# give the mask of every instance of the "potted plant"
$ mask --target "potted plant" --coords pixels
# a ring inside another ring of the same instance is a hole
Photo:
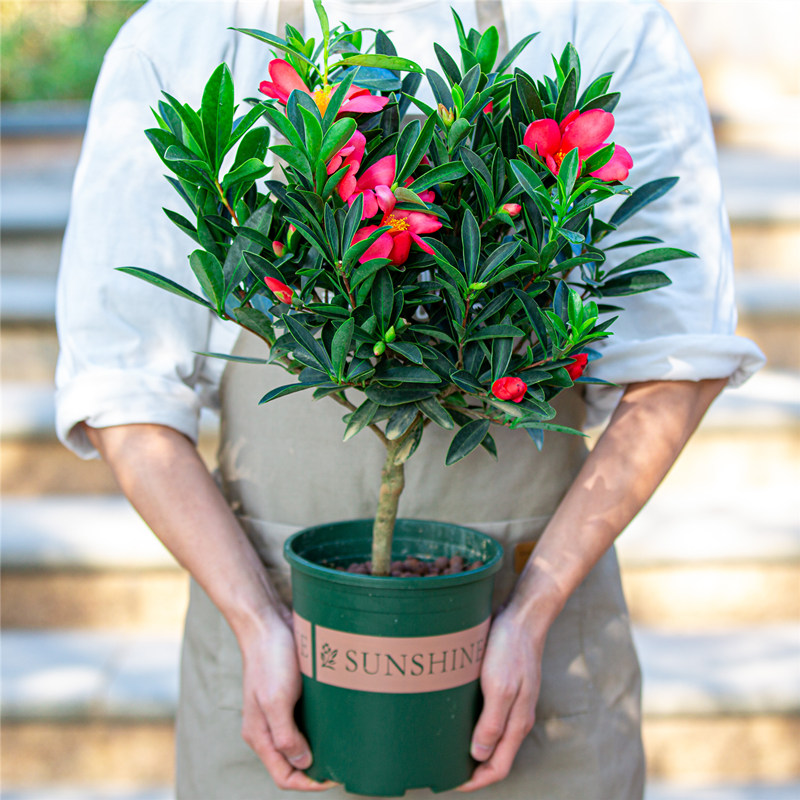
[[[387,448],[374,520],[347,521],[302,531],[286,544],[292,566],[296,640],[304,687],[301,717],[315,755],[312,777],[334,779],[358,794],[393,795],[420,785],[444,791],[470,775],[469,738],[480,701],[477,679],[490,613],[492,575],[499,566],[500,548],[488,537],[453,525],[396,519],[405,466],[430,424],[452,432],[446,464],[457,462],[480,446],[495,455],[492,424],[521,430],[541,449],[545,430],[581,434],[554,421],[553,397],[581,382],[595,342],[610,335],[617,309],[607,299],[657,289],[670,280],[652,264],[693,255],[674,248],[655,246],[608,269],[602,240],[641,208],[666,193],[677,179],[655,180],[633,191],[623,183],[633,162],[625,149],[609,142],[617,100],[609,73],[582,85],[579,56],[570,44],[554,62],[554,76],[535,79],[512,65],[536,34],[528,35],[498,61],[498,30],[466,31],[454,12],[461,48],[460,66],[441,46],[434,46],[443,73],[426,72],[436,108],[416,98],[423,70],[398,54],[385,32],[374,32],[374,52],[366,52],[364,31],[330,26],[321,2],[314,0],[323,33],[319,46],[288,25],[284,38],[262,31],[240,30],[268,44],[276,55],[249,111],[237,118],[231,74],[223,63],[211,76],[197,111],[167,94],[154,112],[159,126],[145,132],[174,177],[168,178],[190,209],[190,218],[168,210],[169,218],[199,245],[189,258],[203,295],[140,266],[121,269],[190,300],[254,333],[265,342],[265,358],[245,360],[282,367],[291,379],[262,398],[264,404],[303,390],[344,406],[344,441],[369,428]],[[386,737],[385,730],[409,718],[423,734]],[[627,194],[608,220],[596,215],[600,202]],[[661,243],[652,236],[623,242],[630,248]],[[280,179],[265,160],[270,152],[283,165]],[[422,117],[402,124],[411,105]]]

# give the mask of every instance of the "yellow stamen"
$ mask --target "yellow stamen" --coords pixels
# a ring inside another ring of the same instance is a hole
[[[394,230],[399,232],[408,230],[410,226],[407,219],[391,215],[386,219],[384,224],[390,225]]]
[[[325,114],[331,98],[333,88],[331,85],[327,85],[322,88],[315,90],[312,95],[313,99],[319,110],[321,115]]]

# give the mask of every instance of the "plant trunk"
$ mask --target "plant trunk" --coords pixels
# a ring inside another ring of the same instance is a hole
[[[382,470],[379,497],[373,528],[372,553],[372,574],[386,576],[390,574],[392,541],[399,500],[404,487],[404,463],[395,464],[395,459],[402,446],[404,438],[388,442],[386,459]]]

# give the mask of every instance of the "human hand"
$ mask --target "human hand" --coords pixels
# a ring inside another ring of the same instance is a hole
[[[495,619],[491,628],[481,672],[481,686],[484,697],[484,706],[473,733],[471,749],[472,756],[480,763],[469,780],[458,789],[465,792],[480,789],[504,779],[508,774],[523,740],[533,727],[541,680],[541,667],[544,637],[534,635],[514,617],[512,611],[505,609]]]
[[[247,744],[256,752],[278,787],[285,790],[308,791],[322,791],[337,785],[330,781],[316,782],[302,772],[312,764],[312,755],[308,743],[295,724],[293,711],[302,691],[302,682],[297,660],[290,616],[287,610],[284,614],[275,614],[263,628],[259,627],[240,640],[243,658],[243,712],[242,735]]]

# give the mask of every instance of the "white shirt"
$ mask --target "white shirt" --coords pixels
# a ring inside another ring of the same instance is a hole
[[[225,362],[196,354],[230,350],[240,329],[215,317],[204,308],[114,270],[127,265],[146,267],[195,289],[187,257],[195,244],[168,220],[161,207],[185,212],[181,200],[163,177],[165,170],[142,131],[155,125],[149,109],[159,103],[162,89],[197,108],[209,74],[223,59],[231,66],[239,102],[257,93],[272,54],[264,44],[227,29],[233,26],[277,30],[278,0],[149,1],[124,27],[107,54],[94,96],[82,154],[75,180],[59,278],[57,316],[61,350],[57,371],[57,432],[62,441],[84,458],[97,455],[78,425],[82,420],[95,427],[147,422],[170,426],[196,440],[201,406],[215,406],[217,385]],[[594,76],[614,71],[611,90],[623,92],[611,140],[629,149],[635,163],[627,182],[634,187],[659,177],[680,176],[676,187],[631,219],[615,236],[626,239],[647,234],[700,255],[661,266],[674,282],[667,288],[611,301],[626,308],[588,374],[622,385],[652,379],[695,380],[726,377],[737,386],[760,367],[764,358],[753,342],[734,335],[736,320],[729,227],[723,204],[712,131],[699,77],[667,13],[653,0],[609,2],[506,0],[504,9],[510,44],[532,31],[541,31],[516,63],[535,77],[552,73],[551,53],[560,54],[567,41],[574,42],[582,59],[582,90]],[[401,54],[440,71],[431,49],[434,40],[457,54],[457,39],[449,8],[452,4],[468,27],[478,27],[473,0],[392,0],[328,0],[326,7],[332,23],[339,17],[354,27],[379,26],[390,33]],[[619,395],[591,388],[588,399],[597,416]],[[310,0],[305,0],[306,35],[320,30]],[[639,251],[622,249],[609,252],[609,265]],[[607,201],[599,215],[608,219],[615,201]]]

